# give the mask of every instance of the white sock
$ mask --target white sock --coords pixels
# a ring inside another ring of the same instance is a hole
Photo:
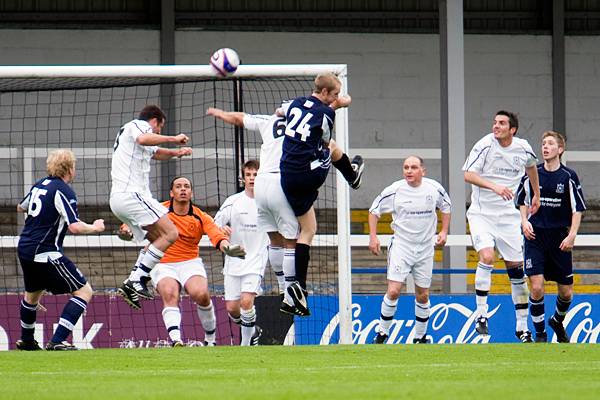
[[[277,278],[279,293],[283,293],[285,290],[285,275],[283,271],[283,265],[284,251],[282,247],[268,246],[268,255],[270,264],[273,271]]]
[[[238,317],[233,316],[232,314],[228,314],[229,317],[232,322],[238,325],[242,324],[241,323],[241,319],[238,315]]]
[[[476,299],[477,309],[476,313],[479,318],[479,316],[487,318],[488,313],[488,308],[487,299],[491,285],[491,276],[493,268],[493,265],[489,265],[478,262],[476,270],[475,279]]]
[[[170,338],[172,342],[181,341],[181,333],[180,329],[181,319],[181,313],[179,307],[164,307],[162,311],[162,315],[164,323]]]
[[[523,278],[510,278],[511,286],[511,297],[515,306],[516,324],[516,331],[529,331],[528,325],[529,309],[528,304],[529,290],[524,276]]]
[[[430,302],[424,303],[418,303],[415,299],[415,338],[422,338],[426,334],[427,330],[430,313]]]
[[[197,308],[198,315],[202,326],[205,332],[205,341],[210,342],[215,342],[216,338],[216,318],[214,309],[213,305],[212,300],[208,306],[202,306],[198,305]]]
[[[246,346],[250,345],[250,340],[252,336],[255,332],[256,314],[254,305],[251,309],[247,310],[241,309],[240,315],[241,321],[241,345]]]
[[[161,259],[165,253],[158,249],[151,243],[146,251],[146,252],[138,266],[138,268],[133,271],[131,275],[133,281],[139,281],[142,276],[148,276],[150,272],[154,267]]]
[[[291,249],[285,248],[284,251],[282,266],[285,278],[285,299],[288,304],[294,304],[291,296],[287,293],[287,289],[292,283],[296,281],[295,270],[295,249]]]
[[[397,307],[398,299],[394,300],[389,299],[386,293],[383,298],[381,305],[381,313],[379,321],[379,327],[378,332],[389,336],[389,329],[396,311]]]
[[[146,253],[146,252],[145,248],[142,248],[139,252],[138,257],[131,272],[130,273],[128,280],[134,280],[135,272],[138,269],[141,262]],[[148,274],[144,276],[149,276],[149,274]]]

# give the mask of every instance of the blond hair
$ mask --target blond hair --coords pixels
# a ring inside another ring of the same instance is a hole
[[[59,149],[51,152],[48,156],[46,162],[48,175],[63,178],[70,173],[75,166],[76,160],[74,153],[70,150],[64,149]]]
[[[314,83],[314,92],[321,93],[323,89],[327,89],[328,91],[332,91],[337,88],[341,87],[341,82],[335,74],[331,73],[321,73],[315,78]]]
[[[549,130],[544,132],[542,137],[542,141],[547,137],[553,137],[556,141],[559,147],[563,149],[563,153],[559,153],[559,158],[562,158],[562,154],[564,154],[564,150],[566,150],[566,139],[561,133],[554,131]]]

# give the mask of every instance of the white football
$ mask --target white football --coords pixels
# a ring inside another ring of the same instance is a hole
[[[214,52],[210,60],[210,64],[212,68],[218,76],[225,77],[235,72],[239,64],[239,57],[236,51],[232,49],[228,48],[222,48]]]

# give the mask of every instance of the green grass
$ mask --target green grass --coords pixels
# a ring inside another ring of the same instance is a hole
[[[598,399],[600,395],[600,346],[587,344],[531,344],[490,344],[484,345],[409,345],[301,346],[293,347],[267,346],[255,348],[230,347],[165,349],[104,349],[74,352],[0,352],[0,399],[6,399],[136,399],[261,399],[265,400],[298,398],[307,399],[479,399],[483,400],[540,399]]]

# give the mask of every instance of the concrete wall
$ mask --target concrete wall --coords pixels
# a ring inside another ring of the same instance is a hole
[[[354,99],[350,113],[350,148],[436,148],[440,146],[439,49],[438,35],[279,33],[182,31],[176,33],[176,63],[181,64],[205,64],[213,50],[220,47],[235,47],[245,64],[278,63],[347,63],[349,67],[349,91]],[[540,134],[552,125],[551,37],[544,36],[466,35],[465,40],[465,68],[467,151],[476,140],[489,131],[494,112],[501,108],[517,111],[521,117],[520,135],[530,140],[534,149],[538,149]],[[2,64],[153,64],[159,61],[159,32],[138,30],[102,31],[0,30],[0,51]],[[596,136],[600,114],[600,37],[577,37],[566,38],[567,98],[567,125],[570,150],[600,150]],[[366,208],[382,188],[400,176],[401,160],[368,160],[363,189],[352,194],[352,208]],[[597,173],[598,163],[576,163],[588,199],[600,200],[600,179]],[[440,178],[440,160],[427,160],[430,176],[436,179]]]

